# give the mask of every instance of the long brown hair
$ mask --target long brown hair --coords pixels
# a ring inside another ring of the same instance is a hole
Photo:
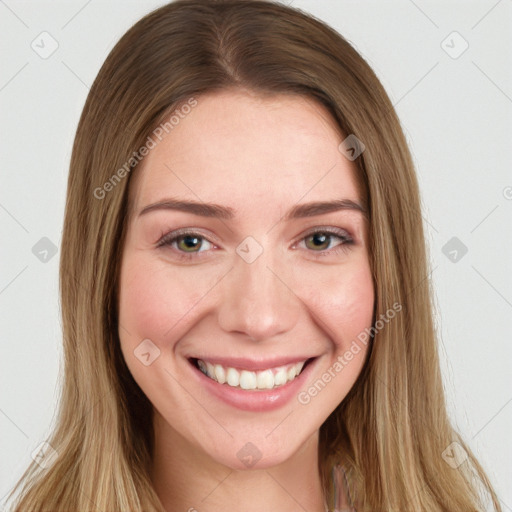
[[[90,91],[78,126],[71,160],[61,254],[60,280],[64,346],[64,376],[56,427],[48,442],[56,452],[52,466],[42,470],[34,461],[14,488],[21,490],[15,511],[163,511],[149,477],[153,446],[151,404],[131,376],[120,351],[117,314],[119,269],[125,235],[130,177],[136,171],[139,151],[147,143],[149,135],[170,113],[212,91],[231,88],[246,88],[262,95],[294,94],[310,97],[327,107],[345,135],[353,134],[365,144],[365,150],[355,162],[370,215],[370,261],[375,283],[375,318],[380,318],[395,301],[402,306],[400,314],[372,337],[368,361],[351,391],[320,429],[320,470],[328,499],[332,500],[329,470],[338,463],[344,467],[359,511],[483,511],[478,492],[484,491],[499,512],[499,501],[478,461],[451,426],[445,407],[433,319],[433,307],[418,187],[411,157],[400,124],[389,98],[370,67],[343,37],[314,17],[277,3],[261,0],[178,0],[145,16],[122,37],[104,63]],[[455,441],[468,457],[457,469],[446,463],[442,454]]]

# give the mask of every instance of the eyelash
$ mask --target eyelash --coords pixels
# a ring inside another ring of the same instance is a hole
[[[354,243],[354,241],[346,231],[338,228],[315,228],[304,235],[299,241],[294,244],[294,248],[298,243],[303,241],[309,237],[316,234],[322,234],[338,238],[342,242],[330,249],[316,251],[310,250],[317,257],[322,257],[329,253],[339,254],[341,252],[348,252]],[[197,232],[187,229],[181,229],[169,233],[162,236],[155,246],[159,247],[172,246],[172,244],[182,237],[190,236],[205,240],[212,244],[206,237]],[[200,252],[208,252],[203,251],[187,253],[176,249],[178,259],[190,261],[199,257]]]

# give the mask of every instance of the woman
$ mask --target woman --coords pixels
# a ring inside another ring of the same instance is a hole
[[[483,511],[479,490],[501,511],[498,500],[478,461],[450,425],[444,402],[436,344],[418,188],[411,158],[394,109],[371,68],[339,34],[302,12],[272,2],[245,0],[180,0],[147,15],[126,33],[110,54],[93,84],[78,127],[71,164],[61,258],[61,284],[65,356],[65,376],[57,428],[48,443],[52,463],[31,465],[20,482],[21,496],[15,510],[215,511],[233,507],[243,510]]]

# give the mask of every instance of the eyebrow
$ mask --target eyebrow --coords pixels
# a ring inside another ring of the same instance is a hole
[[[172,198],[167,198],[155,203],[147,205],[139,212],[139,216],[158,210],[174,210],[194,214],[199,216],[216,218],[229,220],[235,218],[235,212],[232,208],[212,203],[180,200]],[[290,209],[284,217],[284,220],[289,220],[316,216],[333,212],[346,210],[360,212],[367,218],[367,210],[360,202],[348,199],[338,199],[330,201],[318,201],[297,205]]]

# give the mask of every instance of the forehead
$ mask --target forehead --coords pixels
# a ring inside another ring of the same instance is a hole
[[[178,123],[158,141],[135,170],[130,184],[133,209],[138,211],[146,205],[164,198],[166,194],[191,199],[230,205],[236,210],[249,215],[251,208],[259,209],[264,205],[282,208],[301,200],[310,201],[343,198],[360,199],[355,165],[343,156],[338,147],[344,136],[333,118],[325,107],[312,99],[296,95],[282,95],[266,97],[243,91],[222,91],[198,97],[196,106],[180,118]]]

